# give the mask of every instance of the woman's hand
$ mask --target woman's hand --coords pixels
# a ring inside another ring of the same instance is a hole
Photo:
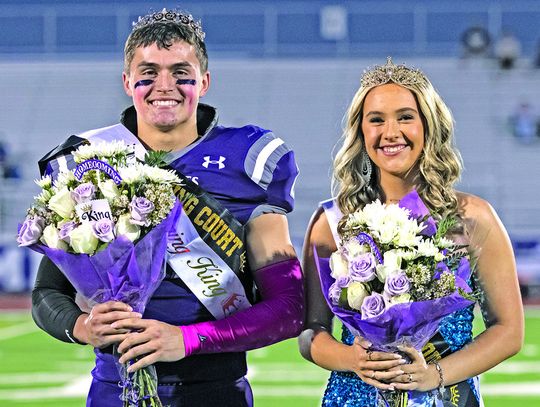
[[[411,359],[411,363],[400,366],[399,368],[403,373],[395,377],[391,384],[396,390],[407,390],[428,391],[438,387],[440,377],[434,365],[428,365],[425,360],[422,353],[414,348],[409,346],[398,346],[399,350],[403,352]]]
[[[392,353],[378,352],[370,350],[371,344],[364,339],[356,337],[352,347],[354,354],[354,365],[352,370],[366,383],[383,390],[394,390],[394,383],[398,378],[404,374],[402,367],[406,362],[400,355]]]
[[[143,316],[139,313],[133,312],[131,307],[125,303],[114,301],[110,301],[105,303],[95,305],[89,314],[82,314],[76,322],[74,330],[75,337],[79,342],[89,344],[97,348],[102,348],[112,344],[120,342],[124,340],[129,330],[125,329],[116,329],[110,325],[114,322],[130,318],[139,319]]]

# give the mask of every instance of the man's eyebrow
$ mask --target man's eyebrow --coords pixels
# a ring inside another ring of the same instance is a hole
[[[142,61],[136,66],[139,68],[156,68],[160,66],[159,64],[152,62],[146,61]],[[170,69],[174,70],[174,69],[190,67],[193,66],[188,62],[180,62],[170,65]]]
[[[154,68],[158,67],[158,64],[146,61],[141,61],[137,66],[138,68],[147,67]]]

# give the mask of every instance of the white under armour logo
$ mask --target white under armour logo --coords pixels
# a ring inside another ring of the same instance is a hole
[[[218,160],[213,160],[212,161],[211,156],[204,156],[204,162],[202,163],[203,167],[208,168],[210,164],[218,165],[218,168],[221,169],[225,168],[224,162],[226,159],[225,157],[221,156],[220,155]]]

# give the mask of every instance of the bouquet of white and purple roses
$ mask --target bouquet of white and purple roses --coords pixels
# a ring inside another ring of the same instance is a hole
[[[47,175],[35,182],[43,189],[27,212],[26,220],[19,228],[17,240],[20,246],[25,246],[44,254],[63,272],[78,292],[92,304],[115,300],[129,304],[134,310],[142,314],[152,294],[163,279],[168,234],[174,227],[180,213],[181,207],[174,194],[174,187],[182,182],[174,172],[161,168],[163,153],[157,152],[147,154],[143,163],[133,160],[131,148],[121,141],[82,145],[71,153],[76,165],[73,170],[61,170],[55,180]],[[127,373],[126,366],[119,366],[122,380],[124,406],[132,405],[161,406],[157,391],[155,369],[152,365],[132,374]]]
[[[416,191],[412,191],[397,204],[385,204],[375,201],[347,216],[340,231],[341,243],[329,259],[318,259],[319,269],[323,292],[333,312],[353,334],[366,338],[377,351],[398,352],[398,345],[411,345],[419,351],[435,333],[441,320],[453,312],[473,304],[474,298],[467,283],[471,273],[471,259],[466,246],[458,245],[446,236],[457,223],[452,219],[443,219],[436,224]],[[401,405],[399,392],[389,395],[380,393],[382,405]]]

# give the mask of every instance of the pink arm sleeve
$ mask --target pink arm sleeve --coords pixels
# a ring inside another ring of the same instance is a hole
[[[255,280],[260,292],[261,300],[249,308],[238,312],[224,319],[212,321],[208,321],[180,327],[183,334],[186,356],[196,354],[245,351],[262,347],[293,337],[298,336],[302,329],[304,314],[303,280],[300,264],[297,259],[290,259],[263,267],[255,272]]]

